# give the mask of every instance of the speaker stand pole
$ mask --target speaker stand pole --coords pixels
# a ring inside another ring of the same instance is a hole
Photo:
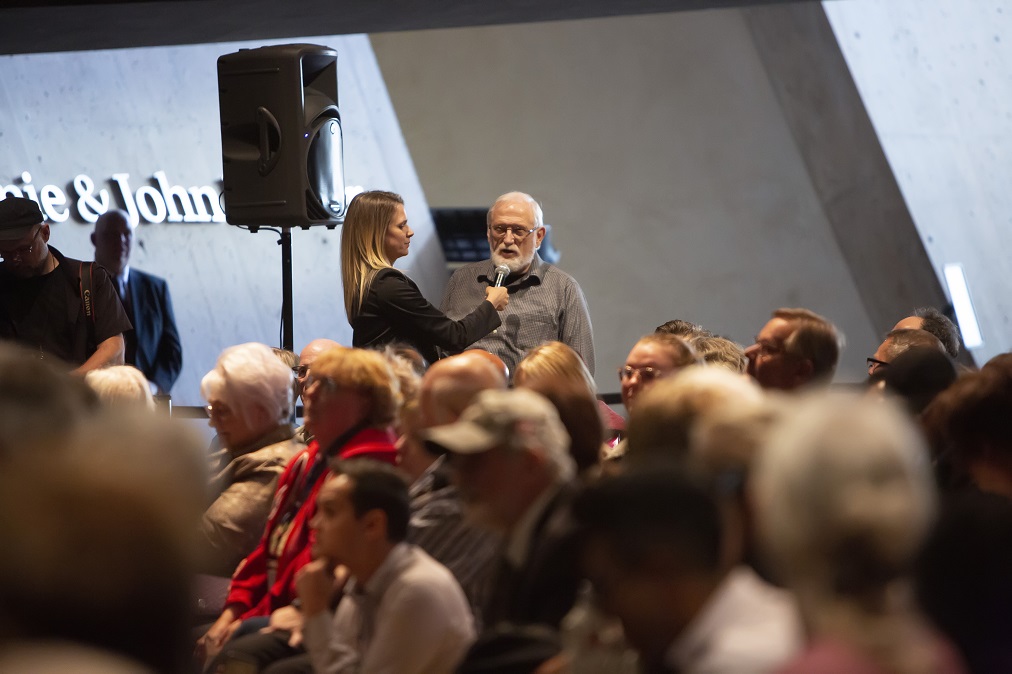
[[[282,314],[282,348],[294,352],[294,345],[293,326],[294,322],[293,299],[293,275],[292,240],[290,227],[281,227],[281,237],[279,243],[282,247],[282,289],[283,293]]]

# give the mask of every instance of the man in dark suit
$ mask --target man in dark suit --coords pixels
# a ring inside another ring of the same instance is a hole
[[[165,280],[130,267],[129,262],[132,246],[134,226],[127,212],[120,210],[110,210],[98,218],[91,240],[95,247],[95,261],[106,269],[114,281],[127,314],[134,327],[134,331],[126,333],[126,363],[136,366],[157,388],[156,393],[169,393],[180,372],[182,365],[182,348],[175,322],[169,290]]]
[[[472,521],[504,536],[494,588],[484,604],[481,617],[487,630],[505,622],[515,625],[542,625],[555,630],[573,605],[579,580],[574,551],[569,544],[568,505],[572,495],[575,465],[568,451],[570,439],[553,405],[541,395],[526,389],[484,390],[463,413],[458,422],[432,428],[422,434],[430,448],[449,452],[451,472]]]

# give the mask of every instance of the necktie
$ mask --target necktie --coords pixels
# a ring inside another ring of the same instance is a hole
[[[124,307],[129,311],[129,296],[127,282],[123,277],[119,277],[117,280],[119,295]]]

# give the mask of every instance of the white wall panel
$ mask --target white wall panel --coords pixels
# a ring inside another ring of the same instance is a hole
[[[946,263],[963,264],[985,343],[973,353],[981,364],[994,355],[1012,349],[1012,216],[1012,162],[1012,111],[1012,1],[965,2],[961,0],[852,0],[823,4],[928,253],[939,277]]]

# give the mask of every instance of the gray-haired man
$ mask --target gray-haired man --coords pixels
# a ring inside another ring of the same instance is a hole
[[[499,197],[490,209],[487,218],[487,234],[492,259],[466,265],[457,270],[449,280],[440,308],[451,318],[458,320],[469,313],[484,297],[486,286],[495,283],[497,266],[505,266],[510,270],[503,283],[509,289],[509,305],[501,312],[502,326],[469,347],[489,351],[502,359],[512,373],[518,363],[530,349],[547,341],[562,341],[577,351],[593,374],[595,365],[592,329],[586,300],[576,280],[558,268],[542,260],[537,252],[545,236],[542,209],[530,195],[519,192],[510,192]]]

